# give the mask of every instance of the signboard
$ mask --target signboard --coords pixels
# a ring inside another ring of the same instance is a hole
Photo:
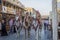
[[[7,13],[7,7],[3,6],[2,7],[2,12]]]

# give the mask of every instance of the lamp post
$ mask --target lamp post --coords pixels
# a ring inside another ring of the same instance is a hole
[[[53,40],[58,40],[58,33],[57,35],[58,29],[57,31],[58,26],[57,15],[57,0],[52,0],[52,11],[53,15],[52,18],[52,22],[53,34]]]

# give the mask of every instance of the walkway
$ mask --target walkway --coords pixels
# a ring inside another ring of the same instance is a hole
[[[22,30],[20,36],[20,38],[17,38],[16,32],[15,34],[12,34],[7,36],[1,37],[0,35],[0,40],[25,40],[24,37],[24,30]],[[44,30],[44,25],[40,34],[39,32],[39,40],[50,40],[47,38],[49,31],[48,30]],[[30,36],[30,40],[35,40],[35,31],[32,29],[30,33],[31,35]],[[46,33],[45,34],[45,32],[46,32]],[[50,36],[50,35],[49,34],[49,36]],[[41,36],[41,37],[40,38],[40,36]],[[51,38],[51,40],[52,40],[52,39]]]

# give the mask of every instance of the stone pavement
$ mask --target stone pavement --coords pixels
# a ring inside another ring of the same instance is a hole
[[[15,34],[11,34],[7,36],[1,37],[0,35],[0,40],[25,40],[24,37],[25,37],[24,34],[24,30],[22,30],[20,34],[20,37],[18,39],[16,33]],[[39,33],[39,40],[50,40],[45,37],[48,36],[44,33],[44,29],[43,27],[41,33]],[[35,40],[35,31],[32,29],[30,33],[31,34],[29,40]]]

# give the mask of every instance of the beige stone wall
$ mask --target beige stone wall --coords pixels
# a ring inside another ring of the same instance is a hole
[[[16,0],[15,1],[11,0],[6,0],[5,5],[1,5],[5,7],[6,7],[7,11],[7,13],[13,14],[14,12],[14,14],[18,12],[19,13],[21,13],[22,10],[24,10],[24,8],[21,8],[20,5],[20,1]],[[4,1],[3,2],[4,4]],[[7,4],[8,4],[8,5],[7,6]],[[22,4],[21,3],[21,5],[22,5]],[[19,5],[19,6],[18,7],[18,5]],[[15,6],[15,7],[14,8],[14,6]],[[0,8],[1,8],[1,7],[0,6]]]
[[[22,3],[18,0],[13,1],[15,0],[6,0],[6,1],[11,3],[19,7],[24,8],[25,8]]]

